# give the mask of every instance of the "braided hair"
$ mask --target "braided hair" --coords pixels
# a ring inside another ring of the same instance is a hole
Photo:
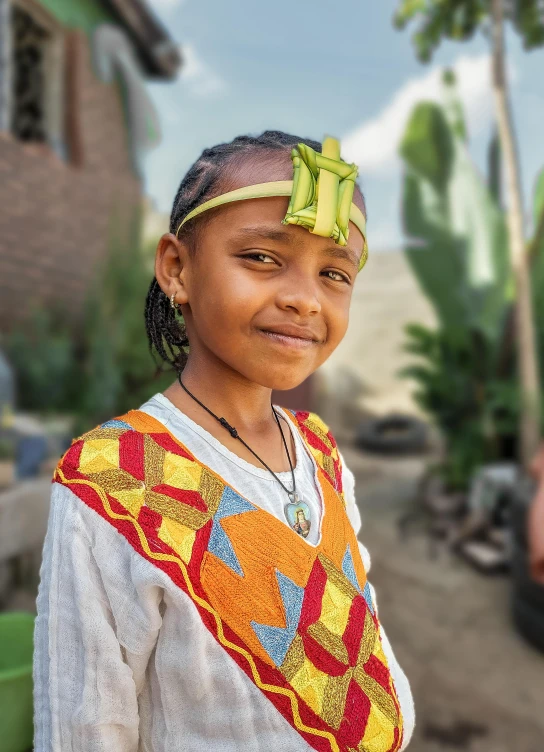
[[[241,135],[226,143],[222,143],[205,150],[187,172],[179,187],[173,203],[169,229],[174,235],[180,223],[187,214],[205,201],[223,193],[222,186],[228,167],[240,158],[251,154],[283,151],[289,153],[298,143],[302,142],[321,153],[321,144],[314,140],[302,138],[282,131],[268,130],[257,136]],[[147,293],[145,305],[145,322],[150,353],[154,359],[154,349],[165,363],[169,364],[177,374],[181,373],[187,361],[189,342],[185,325],[181,316],[171,307],[169,298],[162,290],[154,276]],[[194,252],[198,243],[198,234],[209,220],[213,209],[189,221],[179,232],[187,244],[190,252]],[[158,371],[164,370],[159,362]]]

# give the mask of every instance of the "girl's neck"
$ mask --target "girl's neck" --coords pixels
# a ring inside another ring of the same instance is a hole
[[[240,436],[275,473],[289,470],[290,464],[271,406],[271,389],[248,381],[227,367],[219,368],[206,364],[206,368],[198,367],[198,359],[193,355],[181,375],[182,382],[206,407],[219,417],[224,417],[238,432]],[[184,390],[177,379],[163,394],[186,415],[205,429],[235,454],[257,467],[263,466],[248,449],[237,439],[231,436],[225,428]],[[293,467],[297,464],[296,448],[292,432],[284,425],[284,431]]]
[[[222,364],[218,365],[207,363],[205,368],[199,366],[195,357],[189,359],[180,377],[185,387],[218,417],[223,417],[243,435],[256,434],[268,431],[275,422],[271,407],[271,389],[247,380],[243,376]],[[214,420],[180,385],[178,379],[164,393],[177,406],[197,422],[201,423],[205,415]]]

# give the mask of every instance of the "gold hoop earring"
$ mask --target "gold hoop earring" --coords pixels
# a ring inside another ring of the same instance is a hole
[[[170,297],[170,302],[171,308],[175,310],[179,310],[181,306],[177,303],[175,303],[174,299],[176,294],[177,293],[173,292]]]

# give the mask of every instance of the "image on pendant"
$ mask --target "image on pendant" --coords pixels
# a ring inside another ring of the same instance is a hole
[[[286,513],[288,521],[293,530],[306,539],[310,531],[311,524],[309,507],[303,502],[299,502],[295,504],[291,503],[286,506]]]

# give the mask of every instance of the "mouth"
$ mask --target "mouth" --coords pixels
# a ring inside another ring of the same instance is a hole
[[[295,349],[306,349],[318,345],[319,341],[315,336],[309,333],[299,334],[289,333],[285,331],[270,330],[264,329],[259,329],[258,331],[261,335],[265,336],[271,341],[277,344]]]

